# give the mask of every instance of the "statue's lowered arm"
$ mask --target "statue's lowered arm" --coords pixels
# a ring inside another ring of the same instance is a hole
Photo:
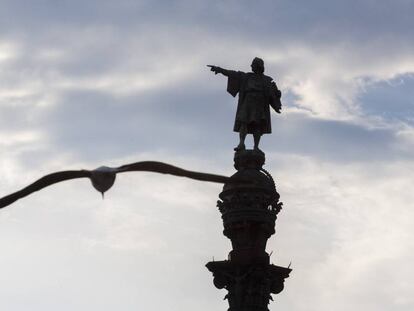
[[[278,113],[281,113],[281,107],[282,109],[281,101],[281,97],[282,93],[281,92],[277,87],[275,82],[272,82],[271,85],[271,98],[269,103],[272,108]]]

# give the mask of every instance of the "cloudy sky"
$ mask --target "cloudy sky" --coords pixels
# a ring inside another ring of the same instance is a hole
[[[272,115],[273,134],[261,139],[267,159],[266,168],[274,175],[284,206],[277,223],[277,233],[267,244],[274,263],[285,267],[292,261],[293,273],[269,310],[322,311],[362,310],[369,311],[406,311],[414,309],[414,208],[413,176],[414,165],[414,0],[223,1],[215,0],[150,1],[0,0],[0,196],[13,192],[45,174],[59,170],[115,166],[139,160],[159,160],[193,170],[232,175],[233,150],[238,136],[232,131],[236,100],[225,92],[226,78],[209,72],[206,63],[246,71],[255,55],[264,58],[267,74],[273,77],[283,93],[283,113]],[[226,310],[225,291],[216,289],[204,264],[213,259],[225,259],[232,246],[222,234],[222,222],[215,203],[222,186],[149,173],[122,174],[103,201],[87,180],[75,180],[50,187],[0,211],[0,309],[9,311],[82,310]]]

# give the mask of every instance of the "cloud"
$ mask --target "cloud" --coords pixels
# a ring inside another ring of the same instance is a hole
[[[286,292],[284,302],[298,310],[309,310],[309,303],[315,309],[323,309],[334,306],[339,310],[350,308],[357,308],[363,304],[367,310],[389,309],[406,310],[413,304],[405,282],[411,279],[408,259],[413,256],[414,245],[409,237],[413,220],[411,206],[412,196],[410,191],[411,177],[404,172],[412,169],[413,162],[400,161],[379,166],[374,163],[361,165],[355,164],[340,166],[301,157],[286,157],[273,154],[267,164],[273,168],[284,205],[276,227],[278,236],[269,242],[268,249],[277,251],[272,260],[278,262],[294,261],[292,276],[286,281],[286,288],[297,288]],[[300,300],[296,299],[298,292],[310,295]],[[371,298],[378,296],[383,298],[379,301]]]
[[[319,117],[339,119],[352,119],[359,114],[360,104],[357,99],[368,78],[379,81],[414,71],[413,46],[408,39],[409,35],[400,24],[410,23],[408,19],[398,17],[398,24],[382,23],[387,29],[376,29],[377,36],[369,36],[375,29],[367,27],[352,28],[350,32],[346,32],[346,27],[357,25],[378,18],[387,12],[396,16],[404,11],[409,4],[394,6],[376,5],[375,10],[367,3],[360,3],[360,15],[351,16],[343,13],[352,9],[350,5],[333,5],[320,0],[312,8],[289,4],[268,5],[266,12],[262,12],[267,18],[256,19],[262,6],[245,3],[215,3],[207,5],[199,1],[191,11],[182,9],[186,6],[186,2],[179,1],[156,10],[146,3],[135,6],[131,4],[115,8],[109,4],[103,5],[94,18],[94,23],[87,21],[93,5],[84,5],[85,12],[72,20],[69,13],[73,6],[42,7],[28,16],[28,22],[37,22],[39,28],[41,24],[38,19],[47,14],[58,17],[64,7],[70,10],[64,13],[69,18],[63,23],[53,19],[48,21],[57,24],[55,28],[41,28],[38,35],[17,37],[25,46],[24,59],[18,67],[31,68],[28,80],[37,81],[38,93],[55,93],[62,89],[79,90],[96,90],[118,94],[130,94],[192,80],[200,74],[194,68],[200,68],[210,61],[218,61],[233,67],[247,70],[249,61],[257,54],[263,56],[267,62],[270,74],[277,72],[277,80],[284,89],[298,95],[295,104]],[[290,22],[284,27],[273,27],[269,14],[276,17],[297,16],[299,22]],[[142,18],[120,20],[121,13],[131,14],[126,9],[137,10]],[[307,37],[307,33],[324,32],[324,40]],[[107,13],[117,18],[112,23],[104,23],[103,18]],[[198,27],[185,27],[195,19],[199,21]],[[252,13],[246,18],[236,18],[246,11]],[[323,8],[326,14],[324,19],[317,18]],[[333,19],[341,12],[347,19]],[[269,36],[281,36],[280,40],[269,40]],[[213,24],[221,25],[221,30],[213,28]],[[295,38],[297,29],[304,33]],[[238,27],[230,27],[231,22],[237,22]],[[32,83],[28,81],[23,89],[27,88]],[[79,18],[84,24],[77,24]],[[217,16],[214,20],[207,16]],[[357,40],[359,34],[364,37]]]
[[[365,125],[352,122],[327,120],[311,117],[298,113],[289,113],[282,116],[278,116],[274,118],[274,134],[263,139],[267,149],[282,153],[302,155],[316,157],[323,161],[346,162],[356,162],[389,161],[401,159],[410,159],[414,156],[409,149],[400,149],[407,144],[406,137],[410,134],[403,135],[404,131],[404,127],[396,128],[390,127],[386,128],[382,127],[370,128],[369,123]]]

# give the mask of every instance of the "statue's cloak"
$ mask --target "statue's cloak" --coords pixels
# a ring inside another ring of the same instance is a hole
[[[243,123],[247,123],[247,132],[253,134],[255,129],[259,127],[261,134],[271,133],[271,119],[269,106],[272,106],[276,110],[280,110],[281,106],[281,102],[280,100],[281,94],[272,78],[265,75],[260,76],[263,87],[263,94],[264,101],[257,104],[262,106],[256,108],[260,109],[259,116],[252,122],[248,121],[246,122],[246,114],[252,114],[250,105],[249,111],[245,111],[248,109],[246,103],[247,81],[254,75],[258,76],[253,73],[247,73],[239,71],[229,71],[227,73],[228,78],[227,91],[234,97],[239,93],[238,103],[234,126],[233,130],[238,133],[242,124]]]

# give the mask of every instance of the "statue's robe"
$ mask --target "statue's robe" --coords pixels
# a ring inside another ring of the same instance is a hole
[[[281,94],[272,78],[263,74],[247,73],[239,71],[226,70],[226,74],[228,78],[227,91],[234,97],[239,94],[238,104],[233,131],[239,132],[242,124],[247,124],[247,132],[253,134],[258,128],[262,134],[271,133],[271,123],[270,110],[269,106],[272,106],[276,110],[280,110],[281,106],[280,98]]]

